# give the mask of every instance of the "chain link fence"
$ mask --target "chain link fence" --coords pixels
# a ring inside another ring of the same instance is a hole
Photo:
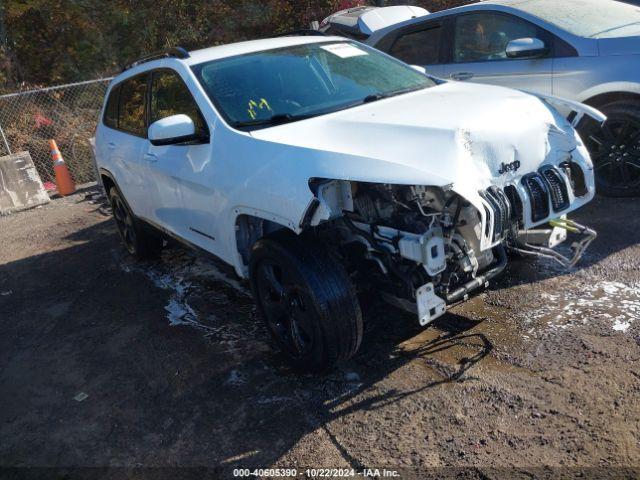
[[[48,144],[48,139],[55,139],[76,183],[92,182],[97,180],[94,155],[90,139],[94,136],[99,115],[110,78],[95,80],[21,92],[0,96],[0,156],[21,151],[29,151],[40,176],[43,182],[54,181],[52,160]]]

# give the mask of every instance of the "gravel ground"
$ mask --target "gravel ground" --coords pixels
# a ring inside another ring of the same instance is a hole
[[[577,219],[596,228],[600,234],[580,266],[568,273],[546,262],[516,261],[490,290],[455,308],[429,329],[419,328],[415,319],[373,300],[365,301],[366,336],[358,356],[331,374],[323,377],[295,375],[273,351],[246,287],[227,268],[175,246],[166,249],[160,262],[137,263],[127,256],[105,211],[82,193],[0,220],[0,465],[18,477],[27,473],[48,477],[63,469],[67,478],[114,478],[161,478],[167,470],[148,470],[152,467],[174,467],[171,479],[186,475],[231,477],[233,468],[347,468],[396,470],[402,478],[461,476],[465,478],[640,478],[640,218],[637,200],[598,199],[580,213]],[[73,470],[79,467],[109,467],[113,470]]]

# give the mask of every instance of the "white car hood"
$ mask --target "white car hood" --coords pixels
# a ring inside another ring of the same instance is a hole
[[[428,15],[429,11],[420,7],[399,5],[401,6],[392,6],[373,9],[366,12],[358,19],[358,26],[360,31],[366,35],[370,35],[374,32],[383,28],[411,19]]]
[[[329,23],[358,29],[363,34],[368,36],[377,31],[392,25],[408,20],[428,15],[429,11],[420,7],[401,5],[400,6],[378,7],[358,7],[345,9],[337,12],[324,19],[321,23],[321,27],[326,27]]]
[[[452,185],[464,197],[494,185],[503,186],[547,163],[557,164],[576,148],[578,138],[570,124],[554,109],[538,98],[518,91],[499,87],[452,82],[424,90],[382,100],[343,111],[310,119],[251,132],[254,138],[313,150],[317,152],[317,173],[328,178],[403,184],[407,183],[440,186]],[[514,172],[499,173],[503,164],[507,165],[519,162],[520,167]]]

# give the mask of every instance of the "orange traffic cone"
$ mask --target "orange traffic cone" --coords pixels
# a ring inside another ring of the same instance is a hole
[[[54,168],[58,193],[63,196],[73,194],[76,190],[74,182],[59,150],[55,140],[51,139],[49,142]]]

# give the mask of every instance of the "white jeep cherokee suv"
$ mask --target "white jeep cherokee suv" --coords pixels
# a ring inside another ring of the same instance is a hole
[[[249,279],[260,312],[281,351],[300,369],[320,372],[356,353],[362,337],[362,315],[355,291],[370,287],[389,303],[414,313],[424,326],[443,314],[449,305],[466,299],[473,290],[483,287],[505,268],[507,250],[553,258],[568,266],[575,263],[595,233],[566,219],[566,214],[592,200],[595,180],[589,155],[573,127],[551,104],[561,100],[534,96],[500,87],[438,81],[377,50],[339,37],[292,36],[227,45],[191,52],[180,49],[138,61],[112,81],[96,136],[97,161],[120,234],[130,254],[147,258],[159,254],[165,234],[217,256],[234,267],[239,276]],[[580,234],[572,255],[562,256],[553,248],[566,237],[566,229]],[[599,112],[569,101],[577,122],[586,114],[603,121]]]

